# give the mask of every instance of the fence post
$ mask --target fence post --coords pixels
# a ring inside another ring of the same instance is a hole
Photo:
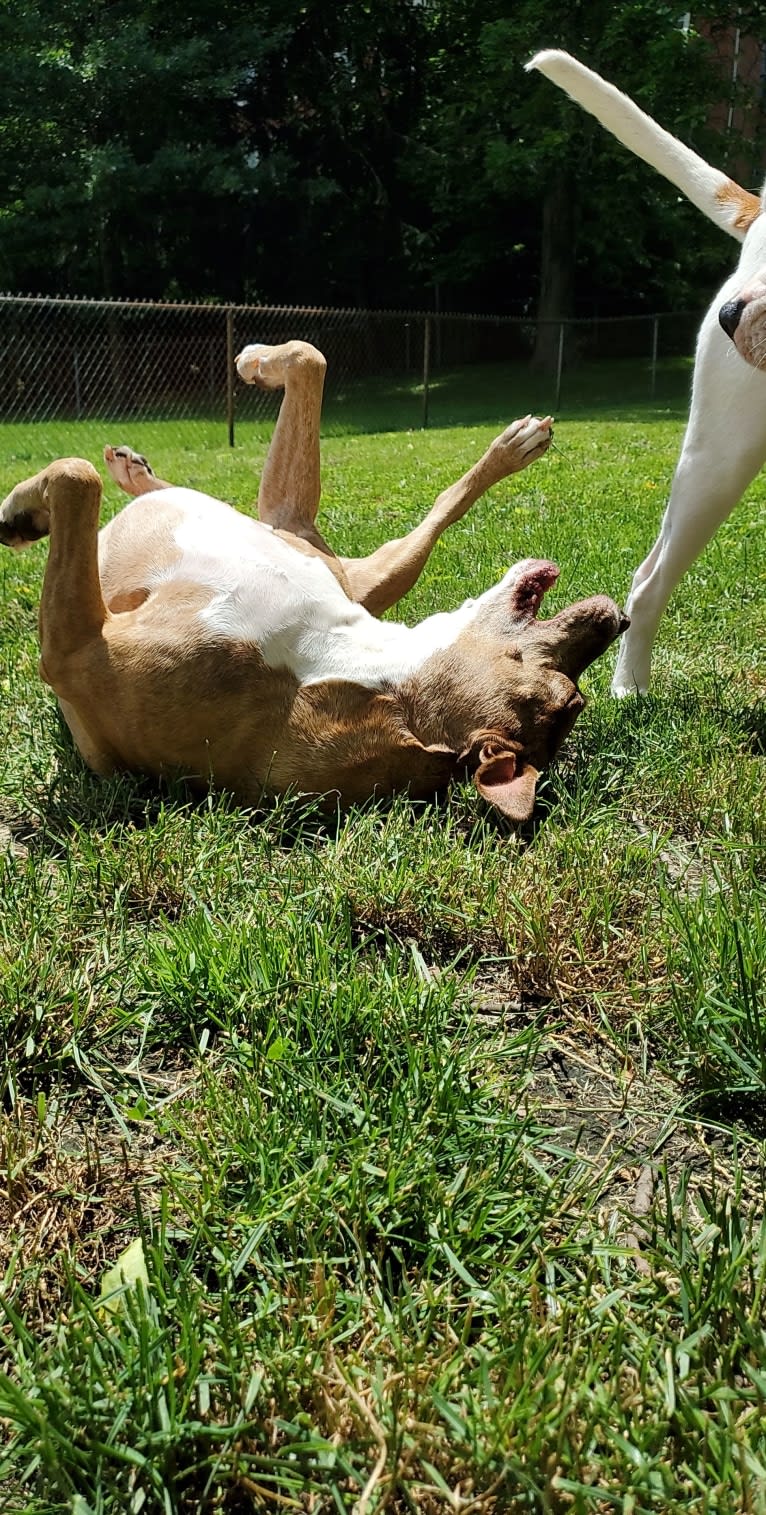
[[[228,444],[232,449],[235,444],[234,405],[234,312],[232,307],[226,307],[226,363],[227,367],[226,382],[226,394],[228,437]]]
[[[82,412],[79,363],[79,354],[76,347],[73,352],[73,372],[76,418],[81,420]]]
[[[424,322],[423,367],[423,396],[422,429],[427,429],[429,421],[429,389],[430,367],[431,327],[430,317],[426,316]]]
[[[565,325],[563,321],[559,325],[555,398],[554,411],[557,413],[560,407],[562,383]]]
[[[651,367],[651,373],[650,394],[652,399],[655,399],[656,385],[656,378],[658,347],[659,316],[655,315],[653,319],[652,336]]]

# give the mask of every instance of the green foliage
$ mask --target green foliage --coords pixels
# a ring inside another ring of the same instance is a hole
[[[708,37],[680,29],[678,8],[672,4],[573,0],[549,10],[530,0],[507,7],[495,0],[466,4],[440,7],[433,37],[439,45],[415,171],[434,211],[430,236],[419,253],[449,290],[482,283],[485,308],[523,309],[539,278],[542,206],[555,196],[567,216],[562,254],[581,311],[625,308],[665,309],[701,305],[705,290],[719,281],[727,251],[720,236],[659,177],[613,141],[602,128],[538,74],[524,75],[523,65],[540,47],[563,46],[631,95],[662,124],[718,163],[754,151],[760,169],[760,134],[749,147],[712,131],[709,122],[714,102],[728,99],[731,87]],[[744,22],[736,7],[718,8],[713,35]],[[749,19],[756,30],[763,24],[763,6]],[[440,36],[440,26],[454,29],[450,42]],[[562,314],[558,304],[544,315]]]
[[[722,240],[646,167],[637,163],[546,81],[524,73],[524,62],[540,46],[563,44],[614,79],[666,125],[720,163],[760,162],[760,139],[718,138],[708,129],[712,106],[732,99],[730,82],[709,38],[679,30],[677,9],[658,0],[561,4],[552,12],[529,0],[508,7],[497,0],[401,0],[390,6],[234,0],[222,8],[121,0],[107,7],[43,0],[36,10],[13,0],[0,12],[0,85],[4,106],[0,128],[0,284],[22,291],[372,305],[433,304],[435,283],[443,306],[520,310],[537,291],[544,240],[542,209],[557,194],[565,215],[565,274],[581,307],[697,305],[726,262]],[[712,35],[734,25],[759,32],[766,8],[719,7]]]

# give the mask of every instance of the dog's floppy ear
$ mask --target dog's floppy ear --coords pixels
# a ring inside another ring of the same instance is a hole
[[[499,741],[484,742],[480,749],[478,765],[473,774],[473,782],[484,799],[512,821],[517,824],[529,819],[533,812],[539,771],[531,764],[525,761],[520,749]]]

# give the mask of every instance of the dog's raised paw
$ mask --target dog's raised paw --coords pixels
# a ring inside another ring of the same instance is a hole
[[[257,343],[246,346],[235,359],[235,364],[239,375],[246,383],[262,387],[274,387],[275,381],[273,377],[269,379],[269,369],[274,366],[269,364],[268,359],[274,353],[276,349],[266,344]],[[279,384],[283,382],[281,378],[275,382]]]
[[[144,492],[147,480],[155,478],[153,470],[145,457],[124,444],[117,447],[105,446],[103,457],[110,475],[121,488],[131,495]]]
[[[540,418],[529,415],[511,423],[497,439],[494,445],[505,454],[506,467],[508,472],[520,471],[545,453],[550,445],[553,435],[551,416]]]
[[[240,376],[246,383],[267,389],[276,389],[284,387],[289,369],[300,368],[305,372],[323,376],[326,369],[326,362],[322,354],[308,342],[292,340],[285,343],[272,346],[260,343],[250,344],[241,351],[235,360],[236,367]]]
[[[17,551],[28,547],[48,534],[50,525],[49,511],[38,496],[34,501],[25,495],[19,496],[21,486],[11,492],[0,507],[0,544]]]

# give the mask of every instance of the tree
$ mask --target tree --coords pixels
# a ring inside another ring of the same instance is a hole
[[[602,128],[538,75],[525,75],[522,64],[542,46],[563,46],[618,84],[659,120],[714,160],[724,161],[727,147],[709,127],[710,106],[731,88],[718,66],[709,36],[678,28],[678,6],[657,1],[565,0],[554,11],[542,10],[536,0],[517,0],[510,12],[502,0],[449,0],[432,12],[433,55],[428,105],[413,173],[435,209],[426,249],[436,278],[449,285],[452,304],[465,297],[473,301],[481,278],[485,307],[513,310],[536,287],[538,323],[553,322],[599,300],[648,309],[702,302],[701,291],[716,280],[722,263],[721,236],[649,169],[621,149]],[[717,25],[756,25],[766,8],[719,7]],[[554,326],[538,325],[537,360],[551,364],[557,343]],[[695,216],[693,238],[684,230]]]
[[[150,295],[215,292],[233,295],[241,283],[241,226],[254,178],[237,122],[236,97],[244,72],[258,64],[263,44],[250,6],[199,9],[194,17],[175,0],[93,6],[80,0],[43,0],[36,16],[16,2],[4,16],[6,31],[13,17],[15,66],[4,56],[5,127],[0,137],[0,179],[4,226],[2,270],[5,282],[59,292]]]
[[[0,282],[10,288],[67,293],[382,305],[432,303],[438,286],[443,306],[506,310],[554,322],[573,311],[699,305],[722,264],[721,238],[660,179],[622,149],[546,80],[523,72],[526,59],[541,46],[562,44],[628,90],[643,106],[714,161],[725,162],[724,146],[709,129],[710,104],[730,90],[708,37],[679,30],[677,6],[654,0],[562,0],[553,14],[529,0],[407,0],[335,0],[226,0],[183,0],[41,0],[35,12],[24,0],[9,0],[0,12]],[[756,26],[766,18],[766,6],[719,7],[716,25]],[[541,340],[538,357],[552,358]]]
[[[3,218],[2,282],[12,286],[65,292],[298,299],[341,299],[379,303],[379,293],[404,293],[397,164],[401,143],[417,114],[421,71],[422,9],[415,0],[400,0],[386,9],[345,0],[332,9],[313,0],[227,0],[227,6],[178,4],[178,0],[122,0],[97,8],[83,0],[43,0],[37,17],[14,0],[3,17],[8,46],[0,67],[7,122],[0,137],[0,202]]]

